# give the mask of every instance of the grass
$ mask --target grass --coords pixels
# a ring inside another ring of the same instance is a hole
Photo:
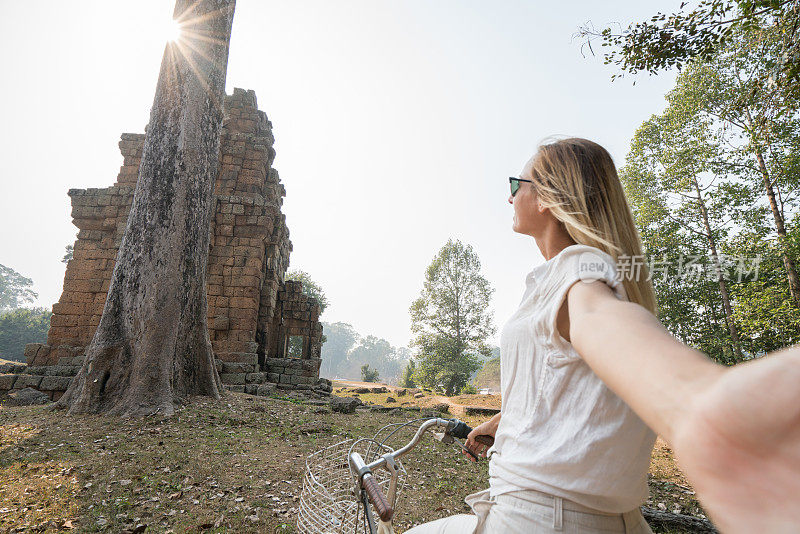
[[[381,426],[418,417],[415,412],[403,411],[399,414],[360,412],[351,415],[332,413],[328,408],[286,399],[254,397],[242,394],[229,394],[219,402],[196,399],[167,421],[156,418],[125,420],[100,416],[69,417],[42,407],[0,408],[0,532],[56,532],[66,530],[81,532],[294,532],[306,456],[345,438],[372,436]],[[463,496],[488,486],[488,463],[472,464],[453,446],[447,446],[429,438],[404,462],[408,476],[398,504],[397,529],[399,533],[416,523],[467,511]],[[650,497],[670,510],[679,505],[687,513],[699,509],[665,445],[654,454]],[[385,405],[388,394],[360,395],[366,401]],[[415,402],[424,405],[436,400],[431,394]],[[396,444],[408,440],[412,431],[398,437]],[[486,418],[465,418],[473,425]],[[393,396],[400,401],[414,398]]]

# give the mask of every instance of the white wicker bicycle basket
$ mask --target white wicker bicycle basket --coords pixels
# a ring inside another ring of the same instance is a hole
[[[370,440],[357,441],[348,439],[314,453],[307,458],[297,523],[297,531],[304,534],[348,534],[358,532],[363,520],[363,512],[358,496],[354,494],[354,481],[348,463],[348,457],[351,450],[360,453],[367,464],[393,449]],[[387,470],[381,469],[372,472],[385,496],[389,487],[391,476]],[[405,470],[398,460],[398,494],[402,486]]]

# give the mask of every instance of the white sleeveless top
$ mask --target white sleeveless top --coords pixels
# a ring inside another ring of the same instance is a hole
[[[501,335],[501,367],[502,415],[492,448],[489,467],[491,495],[529,489],[546,492],[604,512],[623,513],[638,507],[648,496],[647,475],[656,435],[626,404],[601,381],[569,343],[560,336],[556,327],[556,316],[570,286],[583,279],[604,280],[612,289],[619,300],[628,300],[623,285],[616,277],[616,266],[612,257],[599,249],[584,245],[572,245],[537,267],[527,276],[526,289],[519,308],[504,326]]]

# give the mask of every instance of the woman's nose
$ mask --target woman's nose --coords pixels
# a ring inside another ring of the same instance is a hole
[[[513,195],[510,195],[508,198],[508,202],[513,205],[513,197],[514,199]]]

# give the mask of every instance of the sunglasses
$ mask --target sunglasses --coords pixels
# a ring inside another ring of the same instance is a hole
[[[532,180],[523,179],[516,177],[509,177],[511,195],[512,197],[517,193],[520,188],[520,183],[523,182],[533,183]]]

